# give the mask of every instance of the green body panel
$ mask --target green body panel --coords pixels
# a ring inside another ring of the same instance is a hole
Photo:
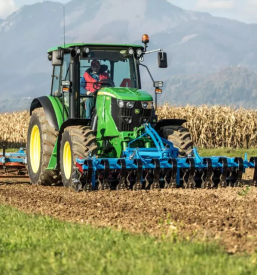
[[[67,119],[67,114],[65,110],[63,116],[63,105],[59,98],[51,96],[48,96],[52,104],[55,111],[56,116],[59,128],[59,130],[63,122]],[[47,169],[49,170],[53,170],[56,168],[57,162],[57,140],[50,160]]]
[[[47,96],[51,102],[55,111],[56,116],[59,128],[59,130],[63,122],[64,121],[67,119],[67,114],[65,110],[64,112],[64,116],[63,113],[63,105],[61,101],[60,101],[58,97],[54,97],[50,95],[51,96]],[[64,117],[64,120],[63,119]]]
[[[120,100],[124,100],[129,101],[129,100],[134,101],[152,101],[153,99],[151,95],[145,91],[141,90],[142,89],[130,88],[116,87],[112,87],[110,88],[106,88],[102,89],[98,92],[98,96],[101,95],[108,96],[116,98]]]
[[[141,135],[142,133],[140,128],[135,128],[133,132],[119,132],[113,119],[111,112],[111,98],[113,97],[122,100],[145,101],[153,101],[152,96],[144,91],[136,89],[122,88],[104,88],[99,91],[97,97],[96,103],[96,107],[98,118],[97,129],[97,133],[96,137],[98,146],[98,154],[102,157],[116,158],[120,157],[122,152],[127,146],[128,142],[132,141]],[[131,147],[148,147],[146,148],[154,147],[152,140],[148,137],[145,137],[140,140],[134,143]],[[104,153],[104,147],[114,147],[114,150],[108,153]]]
[[[90,46],[97,47],[124,47],[143,48],[143,46],[142,45],[126,44],[104,44],[86,43],[72,43],[70,44],[62,45],[58,47],[49,48],[48,53],[58,50],[58,48],[63,48],[78,47],[84,47],[88,46],[89,48]]]

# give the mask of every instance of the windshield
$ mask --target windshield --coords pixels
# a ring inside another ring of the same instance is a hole
[[[120,87],[139,88],[137,78],[135,61],[133,56],[128,54],[128,49],[120,50],[92,50],[88,53],[88,57],[80,60],[80,79],[82,79],[86,72],[92,73],[91,62],[95,60],[99,61],[101,66],[100,67],[99,74],[109,75],[108,76],[113,82],[115,87]]]

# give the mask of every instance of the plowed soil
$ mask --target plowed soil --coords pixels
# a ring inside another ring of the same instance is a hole
[[[125,229],[131,232],[145,232],[156,235],[167,234],[176,235],[193,239],[208,240],[213,238],[223,244],[229,252],[233,253],[245,251],[253,252],[257,245],[257,188],[232,188],[209,190],[186,190],[182,189],[153,191],[142,191],[138,192],[128,191],[100,191],[87,193],[83,192],[78,193],[63,187],[48,187],[24,184],[2,184],[0,188],[0,203],[13,206],[27,213],[35,213],[53,216],[61,220],[90,224],[96,226],[105,226]]]

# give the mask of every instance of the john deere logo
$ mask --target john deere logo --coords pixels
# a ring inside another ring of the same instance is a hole
[[[139,109],[135,109],[135,114],[139,114],[140,112],[140,110]]]

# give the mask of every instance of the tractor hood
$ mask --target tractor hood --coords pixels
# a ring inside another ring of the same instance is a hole
[[[145,91],[144,91],[140,89],[132,88],[114,87],[109,88],[104,88],[100,90],[99,89],[98,96],[103,95],[108,96],[122,100],[131,101],[152,101],[153,99],[151,95]]]

